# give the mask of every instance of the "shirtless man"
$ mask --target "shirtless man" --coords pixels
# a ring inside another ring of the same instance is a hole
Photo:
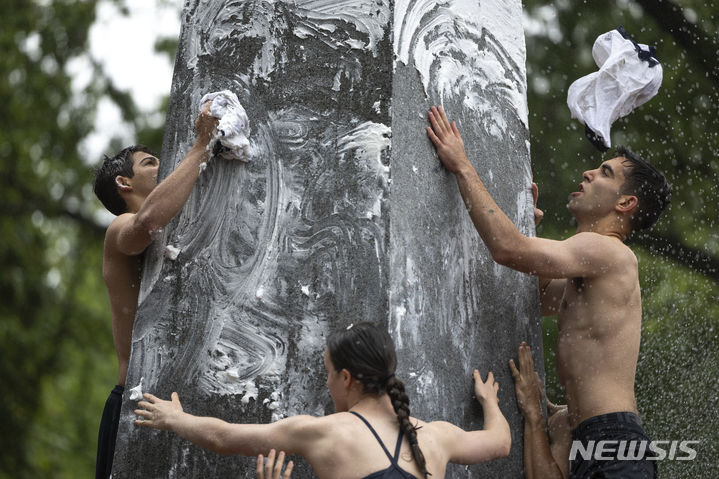
[[[103,163],[97,171],[94,186],[95,194],[109,211],[117,216],[108,227],[104,241],[103,275],[109,294],[112,315],[113,339],[119,365],[117,385],[110,394],[106,403],[100,426],[96,467],[96,479],[110,477],[123,393],[130,353],[132,330],[136,311],[140,281],[142,254],[154,237],[181,210],[189,196],[200,173],[200,164],[209,160],[208,145],[217,120],[209,115],[209,107],[205,107],[195,124],[197,134],[196,141],[185,158],[167,178],[157,186],[159,160],[147,147],[136,145],[124,149],[112,158],[105,156]]]
[[[559,335],[557,353],[559,378],[566,394],[569,420],[574,440],[587,444],[592,439],[640,440],[647,439],[638,419],[634,390],[634,381],[640,342],[641,318],[641,300],[636,257],[623,242],[632,232],[653,226],[671,197],[671,188],[662,174],[646,162],[626,149],[620,149],[620,155],[583,174],[583,179],[567,206],[577,222],[577,233],[564,241],[559,241],[523,236],[494,202],[466,155],[462,139],[455,124],[449,122],[443,109],[431,107],[427,132],[444,166],[455,175],[462,196],[474,225],[497,263],[539,277],[543,315],[558,314]],[[570,477],[587,477],[605,469],[609,477],[654,477],[654,461],[604,461],[582,460],[581,456],[570,466]],[[609,431],[611,436],[596,437]]]

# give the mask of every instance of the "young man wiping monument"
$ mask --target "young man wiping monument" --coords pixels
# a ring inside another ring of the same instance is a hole
[[[137,305],[141,274],[142,254],[162,228],[168,224],[182,208],[190,195],[201,170],[201,163],[208,161],[211,152],[207,148],[218,119],[209,115],[209,109],[205,108],[198,117],[195,124],[197,133],[195,142],[185,158],[171,174],[158,185],[157,180],[159,160],[147,147],[136,145],[123,149],[113,157],[106,157],[96,173],[94,191],[105,207],[116,216],[107,229],[104,243],[103,276],[108,290],[112,316],[113,340],[119,364],[117,384],[107,399],[100,426],[96,470],[96,478],[106,478],[110,476],[121,405],[130,354],[131,336]]]
[[[572,193],[568,207],[577,224],[577,233],[563,241],[524,236],[498,207],[467,157],[460,133],[441,108],[431,107],[427,132],[443,165],[455,175],[463,199],[475,227],[497,263],[539,277],[542,311],[544,315],[558,314],[557,364],[560,381],[566,393],[569,419],[574,440],[585,444],[592,440],[608,439],[641,441],[648,439],[639,421],[634,391],[634,382],[640,342],[641,322],[641,302],[637,258],[624,242],[630,233],[653,226],[670,200],[671,188],[663,174],[629,150],[620,148],[617,156],[584,173],[576,191]],[[570,477],[588,477],[601,471],[611,474],[603,477],[654,477],[654,462],[646,460],[630,461],[596,461],[578,458],[570,464]]]

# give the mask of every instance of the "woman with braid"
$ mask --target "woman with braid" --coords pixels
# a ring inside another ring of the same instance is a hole
[[[329,334],[324,355],[328,389],[338,412],[324,417],[294,416],[269,424],[231,424],[215,418],[197,417],[183,412],[177,393],[172,393],[171,401],[165,401],[147,393],[139,404],[137,425],[170,430],[206,449],[222,454],[258,455],[273,448],[305,457],[319,478],[393,478],[438,479],[443,478],[448,461],[468,465],[508,456],[511,442],[509,425],[499,409],[497,396],[498,386],[491,372],[483,382],[478,371],[474,370],[474,393],[484,412],[484,430],[467,431],[443,421],[424,422],[410,416],[409,403],[402,381],[395,376],[396,354],[392,339],[385,330],[371,323],[360,323]]]

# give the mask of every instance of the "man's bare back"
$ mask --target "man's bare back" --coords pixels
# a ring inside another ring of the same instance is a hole
[[[112,317],[113,341],[118,361],[118,379],[117,384],[124,385],[128,367],[130,352],[132,330],[137,306],[143,255],[130,256],[118,251],[116,244],[120,226],[117,218],[111,225],[106,234],[103,262],[103,278],[106,284],[110,301]]]

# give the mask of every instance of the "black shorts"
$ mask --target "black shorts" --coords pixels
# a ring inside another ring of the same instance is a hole
[[[99,429],[96,465],[96,479],[106,479],[110,477],[118,428],[124,389],[122,385],[117,385],[112,391],[106,401]]]
[[[649,439],[636,415],[628,412],[616,412],[593,417],[584,421],[572,431],[573,442],[570,454],[570,479],[652,479],[656,477],[656,461],[647,459],[653,455],[649,448]],[[579,450],[577,440],[583,447]]]

